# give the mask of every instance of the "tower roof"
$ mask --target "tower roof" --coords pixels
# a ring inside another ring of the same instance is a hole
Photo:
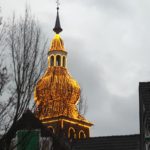
[[[59,34],[62,30],[60,23],[59,14],[59,8],[57,5],[57,14],[56,18],[55,27],[54,26],[53,30],[56,34],[53,39],[51,43],[50,51],[57,50],[65,51],[63,40],[61,38]]]
[[[59,34],[62,30],[60,23],[59,14],[59,7],[57,7],[57,14],[56,18],[55,27],[54,26],[53,31],[57,34]]]
[[[64,120],[68,123],[66,120],[69,120],[69,123],[76,125],[78,125],[84,127],[89,128],[92,124],[81,115],[78,110],[77,105],[80,99],[80,86],[76,80],[71,76],[66,67],[66,59],[67,53],[64,47],[64,43],[59,34],[62,30],[60,23],[59,16],[59,8],[57,5],[57,13],[55,26],[53,30],[56,33],[54,37],[51,42],[51,45],[49,50],[48,57],[49,66],[46,71],[45,73],[37,83],[37,84],[34,91],[34,97],[36,104],[37,108],[36,111],[36,115],[46,124],[51,120],[56,120],[61,118],[64,122]],[[57,0],[57,3],[59,3],[59,0]]]
[[[64,44],[64,43],[59,34],[56,34],[51,42],[50,51],[57,50],[65,51]]]

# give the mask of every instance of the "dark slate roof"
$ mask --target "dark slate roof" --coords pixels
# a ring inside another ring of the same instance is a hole
[[[141,100],[145,106],[146,111],[150,111],[150,82],[142,82],[139,84],[139,88],[141,96]]]
[[[37,129],[41,130],[41,136],[46,137],[53,136],[52,132],[46,127],[43,125],[39,119],[35,117],[33,113],[29,110],[27,110],[18,121],[14,124],[12,126],[8,132],[7,134],[10,135],[10,133],[12,137],[14,137],[17,131],[20,130],[32,130]]]
[[[145,129],[148,127],[150,130],[150,82],[140,82],[139,85],[139,104],[140,120],[140,126],[141,142],[141,150],[143,150],[145,146],[144,147],[145,143]]]
[[[145,120],[148,127],[150,128],[150,82],[142,82],[139,84],[139,88],[140,102],[140,113],[141,121],[144,121]]]
[[[132,135],[118,136],[114,136],[98,137],[94,137],[86,139],[78,140],[73,142],[72,144],[73,150],[140,150],[140,135],[136,134],[138,135]]]
[[[17,131],[20,130],[30,130],[39,129],[41,132],[41,136],[44,137],[52,137],[53,139],[53,145],[54,149],[64,150],[68,150],[70,149],[70,145],[67,143],[69,142],[64,139],[64,138],[59,136],[59,137],[53,134],[47,127],[43,125],[39,119],[35,117],[33,113],[29,110],[27,110],[18,121],[14,124],[13,124],[9,130],[6,135],[5,134],[3,140],[7,142],[8,140],[13,138],[14,137],[15,137]],[[1,146],[0,148],[1,150]]]

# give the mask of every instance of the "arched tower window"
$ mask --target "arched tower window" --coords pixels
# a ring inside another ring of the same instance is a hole
[[[66,59],[64,55],[63,58],[63,67],[66,67]]]
[[[50,66],[54,66],[54,56],[51,56],[50,59]]]
[[[85,139],[86,137],[86,135],[83,130],[80,130],[79,135],[79,139]]]
[[[76,139],[76,133],[74,128],[72,127],[70,127],[68,133],[68,138],[75,139]]]
[[[62,56],[58,55],[56,57],[56,66],[61,66],[61,57]]]
[[[53,127],[51,126],[48,127],[52,133],[55,133],[55,131]]]

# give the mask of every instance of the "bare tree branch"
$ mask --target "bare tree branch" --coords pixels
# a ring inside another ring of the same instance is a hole
[[[7,102],[5,102],[5,103],[0,110],[0,121],[3,120],[3,122],[7,120],[9,120],[9,124],[4,124],[3,128],[5,128],[6,132],[2,139],[0,141],[0,146],[2,141],[7,141],[7,150],[9,147],[11,138],[12,138],[7,132],[9,128],[15,124],[16,122],[22,115],[27,108],[29,108],[33,101],[32,102],[34,88],[37,82],[37,81],[43,72],[45,61],[44,56],[47,43],[47,41],[43,39],[41,30],[37,22],[34,17],[32,17],[31,13],[29,9],[30,8],[26,8],[24,17],[20,17],[20,20],[16,19],[15,15],[13,15],[12,21],[10,25],[8,27],[8,35],[7,40],[8,48],[10,51],[10,63],[12,66],[12,68],[10,68],[12,76],[10,78],[11,87],[11,92],[12,94]],[[6,71],[4,67],[2,71],[2,76],[0,71],[0,90],[2,89],[3,85],[2,83],[1,85],[1,81],[5,80],[2,78],[4,73],[7,73],[7,69]],[[12,115],[8,114],[10,111]]]

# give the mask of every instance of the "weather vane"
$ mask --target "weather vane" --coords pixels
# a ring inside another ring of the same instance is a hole
[[[60,2],[58,1],[60,0],[56,0],[57,5],[57,9],[59,9]]]

